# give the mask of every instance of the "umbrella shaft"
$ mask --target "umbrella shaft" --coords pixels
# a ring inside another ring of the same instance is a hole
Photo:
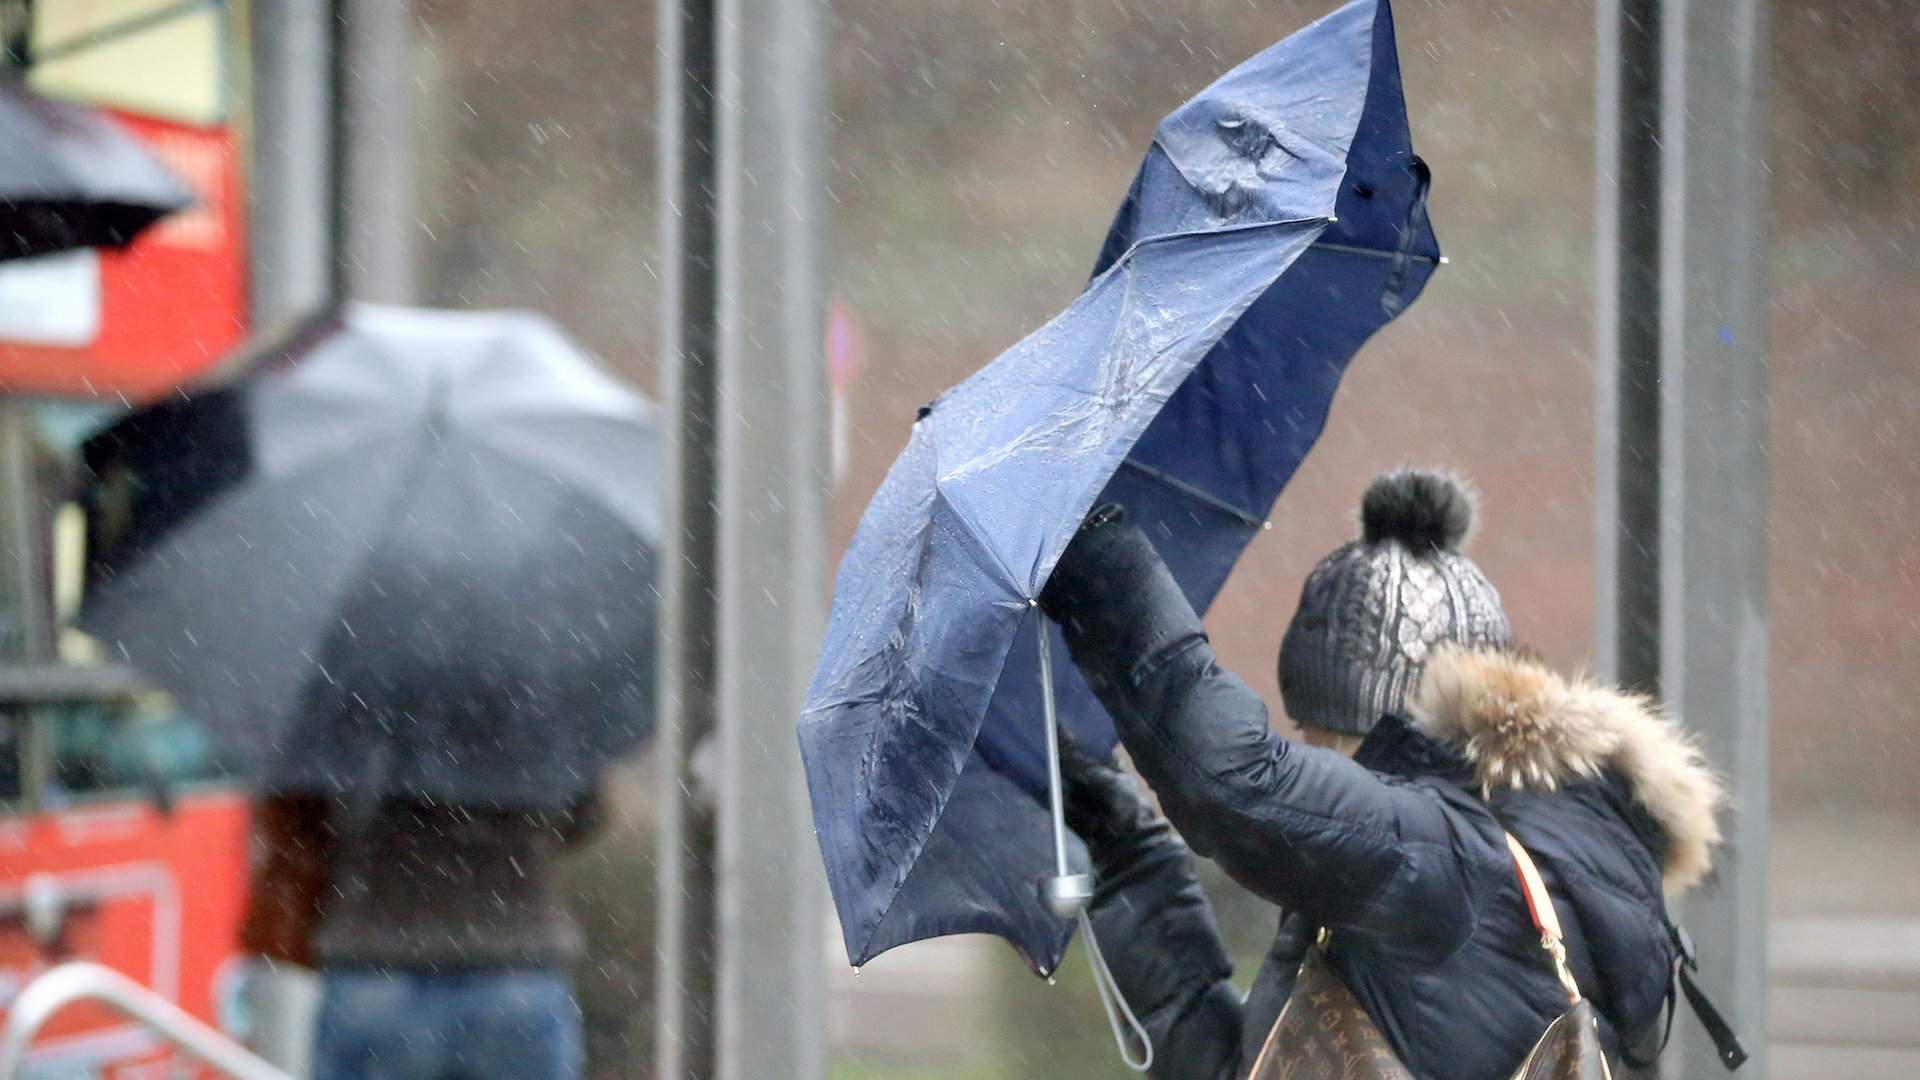
[[[1054,687],[1047,618],[1037,618],[1039,677],[1041,692],[1045,742],[1048,766],[1049,796],[1056,874],[1061,877],[1069,875],[1064,818],[1063,782],[1058,741],[1058,723],[1054,697]]]

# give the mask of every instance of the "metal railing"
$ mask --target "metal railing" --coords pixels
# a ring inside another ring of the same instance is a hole
[[[31,981],[15,999],[0,1030],[0,1080],[16,1080],[35,1034],[56,1014],[72,1003],[89,999],[109,1006],[145,1025],[166,1040],[218,1072],[238,1080],[294,1080],[289,1076],[148,988],[110,968],[91,962],[70,962],[53,967]]]

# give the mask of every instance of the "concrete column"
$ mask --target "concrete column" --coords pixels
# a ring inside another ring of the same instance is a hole
[[[1660,321],[1663,416],[1660,435],[1661,677],[1665,698],[1703,738],[1709,758],[1728,775],[1734,799],[1714,880],[1687,900],[1681,913],[1701,948],[1703,987],[1720,1003],[1754,1055],[1739,1075],[1745,1080],[1766,1078],[1768,753],[1767,308],[1765,268],[1769,206],[1766,163],[1768,27],[1766,0],[1668,0],[1663,10],[1663,136]],[[1702,1079],[1725,1075],[1709,1041],[1683,1019],[1677,1063],[1681,1075]]]
[[[1729,1017],[1753,1054],[1741,1077],[1766,1076],[1766,984],[1768,759],[1766,222],[1767,6],[1764,0],[1603,0],[1599,8],[1598,265],[1597,341],[1600,395],[1596,654],[1603,675],[1658,693],[1701,736],[1709,757],[1729,778],[1734,800],[1715,878],[1676,910],[1699,944],[1702,985]],[[1683,1015],[1660,1072],[1700,1080],[1725,1074],[1709,1040]]]
[[[333,291],[335,184],[333,102],[333,20],[330,5],[302,0],[253,0],[249,9],[252,90],[249,201],[250,304],[253,324],[261,327],[294,318],[325,303]]]
[[[338,181],[334,75],[335,15],[333,4],[301,0],[253,0],[249,6],[251,114],[249,189],[250,318],[256,328],[280,324],[317,310],[337,294],[336,225]],[[314,1024],[321,991],[314,971],[258,959],[249,964],[242,992],[249,1025],[245,1038],[256,1053],[295,1078],[310,1074]]]
[[[826,390],[824,357],[825,4],[819,0],[719,0],[717,125],[719,158],[718,358],[720,637],[719,696],[717,1077],[728,1080],[773,1076],[817,1080],[825,1074],[825,887],[794,730],[825,623]]]
[[[663,267],[663,392],[673,432],[668,502],[677,512],[664,547],[661,712],[664,807],[660,853],[660,1018],[657,1074],[671,1080],[776,1076],[815,1080],[824,1074],[824,881],[815,852],[794,727],[824,622],[825,404],[821,262],[824,191],[823,4],[818,0],[660,0]]]
[[[416,294],[415,249],[419,225],[415,211],[413,38],[415,23],[410,0],[332,0],[340,18],[336,24],[337,102],[341,145],[338,236],[342,295],[353,299],[401,304],[413,303]]]

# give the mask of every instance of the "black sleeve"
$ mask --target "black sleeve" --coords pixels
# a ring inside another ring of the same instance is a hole
[[[1127,523],[1082,530],[1062,560],[1041,601],[1060,623],[1074,660],[1112,718],[1136,768],[1159,797],[1162,808],[1197,853],[1214,859],[1248,889],[1323,926],[1362,933],[1385,945],[1393,939],[1418,939],[1423,951],[1446,950],[1463,938],[1472,925],[1451,826],[1432,794],[1376,775],[1337,753],[1284,740],[1269,728],[1264,704],[1240,679],[1220,669],[1199,620],[1143,532]],[[1418,935],[1400,933],[1412,920],[1420,923]]]
[[[1240,993],[1228,982],[1231,970],[1207,900],[1195,876],[1191,856],[1184,843],[1164,830],[1122,866],[1101,871],[1089,915],[1103,954],[1121,992],[1153,1042],[1154,1059],[1148,1074],[1156,1080],[1232,1080],[1240,1067],[1242,1010]]]

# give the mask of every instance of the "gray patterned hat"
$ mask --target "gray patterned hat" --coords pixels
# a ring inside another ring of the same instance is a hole
[[[1375,478],[1362,501],[1362,538],[1343,545],[1321,560],[1305,581],[1298,609],[1282,641],[1279,658],[1279,682],[1286,711],[1297,723],[1344,733],[1365,735],[1382,715],[1397,712],[1422,672],[1431,649],[1442,643],[1507,646],[1511,636],[1497,590],[1458,548],[1472,524],[1474,501],[1462,484],[1444,473],[1404,468]]]

